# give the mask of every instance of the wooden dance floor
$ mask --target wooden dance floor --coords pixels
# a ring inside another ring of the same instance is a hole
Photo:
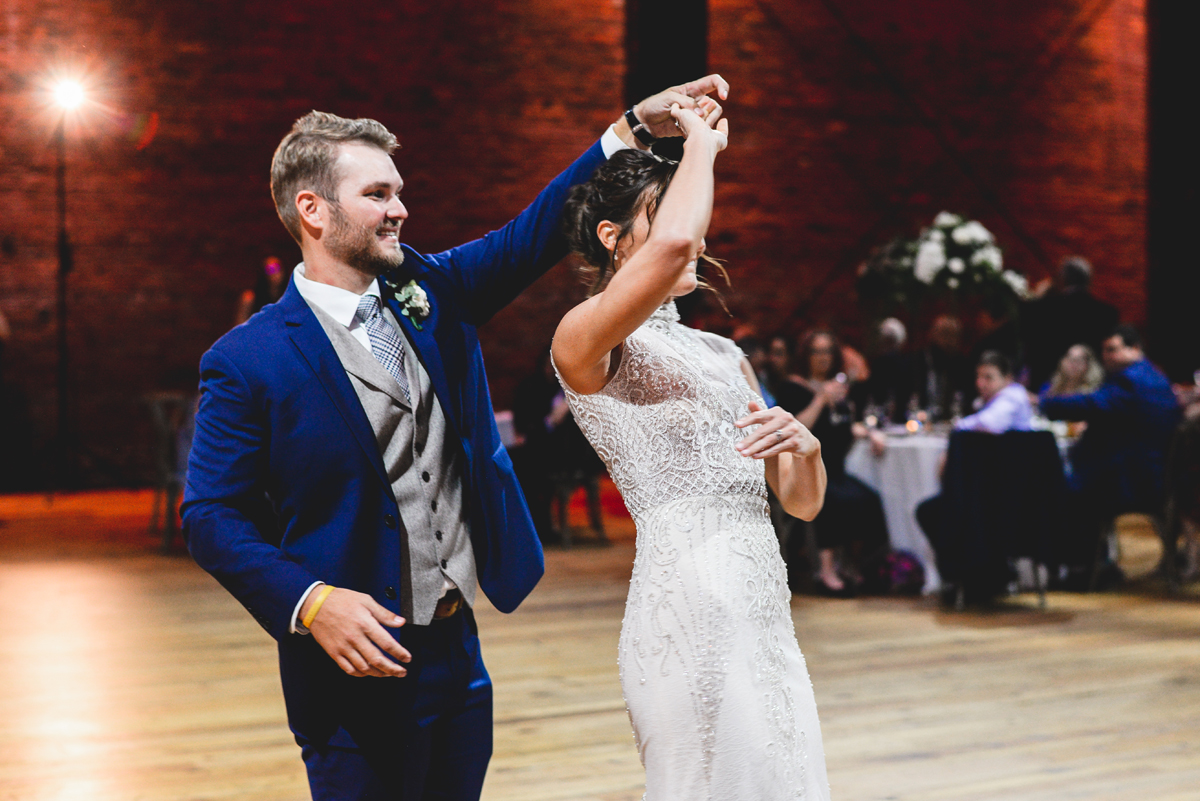
[[[1200,797],[1200,592],[1169,600],[1150,579],[1133,582],[1120,593],[1093,595],[1052,594],[1045,612],[1029,597],[1018,597],[989,612],[946,613],[927,599],[836,600],[796,597],[791,609],[816,688],[834,801],[1130,801],[1194,801]],[[110,492],[68,496],[0,497],[0,801],[301,801],[307,797],[302,765],[286,727],[273,643],[238,605],[184,554],[160,556],[148,532],[150,494]],[[615,545],[549,551],[546,578],[517,614],[504,616],[489,608],[479,614],[485,654],[496,688],[496,749],[484,795],[489,801],[633,801],[641,797],[641,771],[618,684],[616,646],[633,552],[630,522],[609,519]],[[1131,527],[1122,540],[1133,573],[1153,562],[1155,544]]]

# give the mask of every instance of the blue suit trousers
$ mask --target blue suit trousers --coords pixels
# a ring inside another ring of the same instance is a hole
[[[357,678],[355,682],[410,682],[412,705],[384,731],[355,732],[355,748],[327,744],[317,745],[299,740],[314,801],[478,801],[492,750],[492,685],[481,657],[478,637],[470,609],[452,617],[426,626],[405,625],[400,638],[413,657],[408,666],[409,674],[401,678]]]

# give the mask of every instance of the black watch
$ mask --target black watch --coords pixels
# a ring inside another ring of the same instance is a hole
[[[632,108],[625,112],[624,116],[633,134],[644,146],[648,147],[657,141],[657,137],[651,134],[645,124],[639,121]]]

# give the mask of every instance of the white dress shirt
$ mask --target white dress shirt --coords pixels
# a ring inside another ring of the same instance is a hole
[[[1012,430],[1023,431],[1032,430],[1033,409],[1026,390],[1020,383],[1012,382],[998,392],[975,413],[962,419],[955,425],[955,429],[980,431],[997,434]]]

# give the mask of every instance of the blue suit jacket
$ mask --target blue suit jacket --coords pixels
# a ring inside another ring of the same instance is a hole
[[[1161,512],[1163,500],[1163,479],[1166,455],[1171,437],[1180,419],[1179,404],[1166,377],[1147,360],[1143,359],[1117,372],[1109,374],[1100,388],[1092,394],[1040,398],[1040,409],[1049,418],[1087,421],[1088,428],[1071,453],[1073,471],[1072,482],[1078,489],[1093,493],[1109,514],[1130,511]]]
[[[320,713],[306,723],[314,684],[327,696],[340,670],[309,637],[288,634],[291,615],[301,594],[316,580],[366,593],[397,614],[402,585],[399,513],[369,421],[328,338],[292,282],[282,298],[221,338],[201,359],[201,395],[182,511],[185,538],[195,560],[229,590],[280,644],[281,671],[294,731],[319,740],[330,719]],[[571,186],[586,180],[605,158],[598,142],[546,187],[526,210],[504,227],[480,239],[436,255],[421,255],[405,247],[405,263],[391,278],[401,285],[414,278],[427,292],[433,310],[418,330],[383,286],[385,297],[430,376],[432,386],[465,454],[464,487],[480,586],[498,609],[512,612],[533,588],[543,573],[543,554],[510,461],[497,432],[476,329],[567,253],[560,227],[562,205]],[[357,692],[381,682],[355,678]]]

